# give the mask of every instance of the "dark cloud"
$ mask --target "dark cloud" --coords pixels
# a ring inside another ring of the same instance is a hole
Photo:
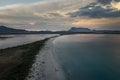
[[[114,0],[118,2],[120,1],[120,0]]]
[[[58,13],[47,13],[51,16],[58,17],[62,17],[62,15]]]
[[[96,0],[100,3],[105,4],[110,4],[112,0]]]
[[[98,2],[105,5],[108,4],[109,4],[113,1],[119,2],[120,0],[97,0],[97,2]]]
[[[93,18],[105,18],[116,17],[120,17],[120,10],[115,9],[110,6],[107,6],[107,8],[103,8],[101,5],[97,5],[97,3],[92,3],[90,4],[85,7],[81,8],[77,11],[73,13],[69,13],[70,16],[73,17],[83,16],[87,16]]]

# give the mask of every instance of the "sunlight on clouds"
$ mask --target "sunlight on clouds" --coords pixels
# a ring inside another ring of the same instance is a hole
[[[78,19],[80,20],[76,20],[72,22],[72,25],[75,26],[88,27],[90,26],[93,27],[99,26],[105,24],[103,23],[99,23],[101,22],[97,19]]]
[[[78,26],[87,27],[94,27],[107,26],[114,26],[119,23],[120,23],[120,18],[103,18],[99,19],[87,18],[78,18],[76,19],[72,22],[73,27],[74,26]]]
[[[21,26],[21,28],[28,28],[28,30],[30,26],[33,26],[29,29],[35,28],[33,27],[37,26],[37,28],[41,28],[62,29],[62,28],[65,29],[66,27],[70,28],[72,26],[94,27],[98,26],[96,27],[107,25],[112,25],[119,24],[120,20],[120,18],[105,18],[97,19],[99,18],[94,19],[92,18],[88,18],[80,16],[80,18],[76,18],[70,17],[71,16],[66,14],[70,13],[75,12],[79,10],[80,8],[85,7],[90,3],[94,2],[96,0],[42,0],[44,1],[40,1],[32,3],[22,3],[3,6],[0,6],[0,24],[5,24],[12,26]],[[111,5],[115,8],[119,9],[120,11],[120,2],[114,3],[116,2],[112,2]],[[107,9],[108,7],[104,5],[103,4],[102,8]],[[89,10],[92,10],[93,8],[94,7],[90,7]],[[99,4],[95,6],[99,6],[101,4]]]
[[[65,24],[67,23],[72,20],[71,19],[68,15],[66,15],[67,13],[76,11],[77,9],[90,3],[90,1],[94,1],[93,0],[87,1],[89,0],[75,0],[77,1],[69,0],[53,0],[49,1],[45,1],[26,4],[15,4],[3,6],[0,7],[0,15],[1,19],[0,23],[10,25],[11,27],[12,23],[14,25],[19,25],[17,26],[21,25],[21,28],[25,28],[23,27],[25,26],[20,24],[24,24],[29,27],[29,25],[35,25],[35,27],[37,22],[37,25],[39,25],[39,27],[48,26],[55,26],[57,28],[58,26],[62,26],[61,27],[64,28],[63,26],[70,26],[69,24]],[[35,22],[32,21],[36,21],[36,24]]]
[[[33,15],[46,19],[50,19],[61,18],[67,18],[69,16],[67,15],[66,14],[66,13],[58,11],[53,11],[55,12],[42,13],[42,14],[38,12],[34,12]]]
[[[37,23],[35,21],[27,23],[31,25],[33,26]]]
[[[110,4],[113,5],[111,6],[117,9],[120,10],[120,2],[114,2]]]

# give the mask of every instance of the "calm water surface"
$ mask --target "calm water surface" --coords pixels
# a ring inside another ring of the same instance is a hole
[[[50,35],[52,34],[33,34],[29,35],[0,35],[0,37],[3,37],[1,38],[0,39],[0,49],[3,48],[11,47],[24,44],[29,43],[36,41],[41,40],[48,37],[54,36],[57,34],[52,35],[54,34]]]
[[[113,35],[109,34],[103,35],[105,34],[83,34],[79,35],[69,35],[58,37],[58,38],[54,40],[54,52],[57,57],[58,60],[66,75],[68,80],[120,80],[120,35]]]

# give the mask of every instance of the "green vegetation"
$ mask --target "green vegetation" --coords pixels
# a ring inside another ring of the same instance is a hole
[[[46,39],[39,41],[24,45],[11,48],[3,49],[0,50],[0,57],[7,54],[8,57],[11,53],[12,56],[14,52],[14,54],[20,54],[16,56],[12,59],[11,59],[14,63],[15,64],[11,64],[10,66],[7,67],[11,69],[9,69],[3,74],[0,73],[0,76],[6,75],[5,76],[0,78],[0,80],[25,80],[25,79],[29,72],[29,70],[34,62],[36,54],[40,51],[39,50],[44,46],[45,42],[50,38],[46,38]],[[2,64],[0,63],[0,65],[4,65]],[[0,69],[2,69],[1,66]]]

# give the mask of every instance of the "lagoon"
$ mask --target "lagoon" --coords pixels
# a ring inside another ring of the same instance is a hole
[[[56,38],[53,42],[54,49],[53,50],[55,56],[57,56],[57,60],[60,64],[63,69],[68,80],[120,80],[120,35],[108,34],[78,34],[76,35],[67,35]]]
[[[15,34],[17,35],[0,35],[0,49],[9,48],[7,47],[12,47],[25,44],[37,41],[50,37],[57,35],[58,34],[27,34],[29,35],[25,34],[19,34],[21,35]]]

